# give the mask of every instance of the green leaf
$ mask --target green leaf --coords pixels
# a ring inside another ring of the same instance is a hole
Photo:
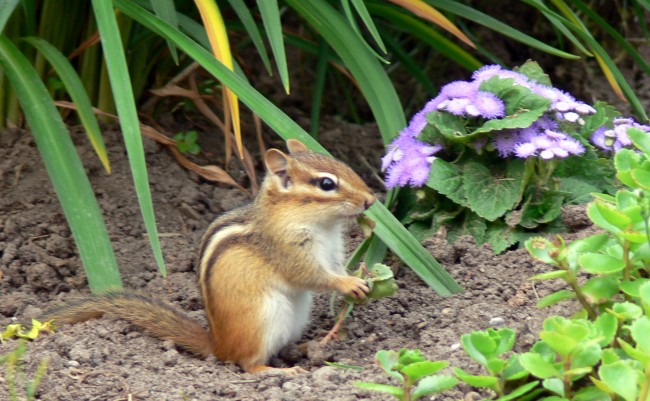
[[[22,39],[33,46],[45,57],[55,70],[62,81],[67,91],[75,105],[78,114],[90,141],[105,169],[109,174],[111,170],[107,154],[98,121],[93,111],[91,102],[80,78],[77,74],[73,67],[64,55],[52,45],[43,39],[36,37],[29,37]]]
[[[640,168],[636,168],[631,171],[631,177],[636,183],[640,187],[644,189],[650,189],[650,171]]]
[[[590,304],[601,304],[607,302],[617,294],[619,290],[619,282],[617,278],[613,276],[603,276],[601,277],[594,277],[588,280],[582,287],[582,291],[586,296]]]
[[[640,166],[643,156],[630,149],[623,148],[617,152],[614,158],[615,166],[617,171],[616,176],[622,183],[631,188],[636,187],[636,181],[631,176],[631,171]]]
[[[640,287],[644,284],[650,282],[650,279],[646,278],[637,278],[633,281],[622,281],[619,286],[620,290],[626,294],[633,297],[640,297]]]
[[[277,0],[258,0],[257,2],[266,32],[278,69],[280,77],[286,93],[290,93],[288,70],[280,17],[280,12]]]
[[[460,379],[471,386],[476,387],[480,387],[493,388],[498,382],[498,377],[488,376],[471,375],[467,373],[461,368],[454,368],[454,374]]]
[[[481,12],[473,8],[456,1],[444,0],[428,0],[428,3],[437,9],[446,11],[484,26],[506,36],[525,44],[526,45],[556,56],[571,59],[578,59],[579,56],[565,52],[551,46],[520,31],[519,31],[497,19]]]
[[[3,32],[7,21],[14,11],[20,0],[7,0],[0,3],[0,33]]]
[[[495,400],[496,401],[502,401],[519,400],[523,399],[521,398],[539,385],[539,381],[534,381],[525,384],[511,391],[506,395]],[[527,397],[531,395],[532,394],[528,394]],[[534,392],[532,395],[535,395]],[[536,399],[538,398],[533,398]]]
[[[100,209],[79,157],[62,120],[41,80],[29,62],[6,36],[0,34],[0,66],[14,89],[21,105],[35,141],[60,202],[76,243],[93,292],[104,292],[121,288],[121,280],[117,264]]]
[[[447,197],[456,203],[463,206],[468,206],[467,201],[463,187],[463,178],[459,168],[455,165],[447,162],[439,158],[435,158],[430,168],[429,177],[426,184],[429,187],[434,189]]]
[[[650,136],[645,132],[637,128],[631,128],[626,131],[631,140],[633,141],[634,145],[646,155],[650,155]]]
[[[551,256],[551,252],[557,253],[557,247],[549,240],[545,238],[541,237],[533,237],[525,242],[525,246],[531,256],[536,259],[544,263],[556,266],[558,265],[555,259]],[[549,275],[550,273],[557,274],[557,272],[544,273]],[[534,276],[531,280],[536,278],[538,276]]]
[[[553,377],[561,377],[561,373],[553,364],[537,353],[528,352],[520,355],[519,360],[520,364],[533,375],[542,379],[547,379]]]
[[[157,16],[165,21],[174,28],[178,28],[178,19],[173,0],[156,0],[150,2],[155,12],[156,16]],[[168,40],[167,43],[172,57],[177,65],[179,62],[177,53],[176,48],[172,42]]]
[[[455,378],[450,376],[444,375],[437,375],[423,378],[417,385],[413,391],[412,396],[412,400],[417,400],[423,396],[431,394],[438,393],[448,390],[455,386],[459,381]]]
[[[529,60],[520,66],[514,68],[513,71],[518,72],[524,75],[532,80],[536,81],[541,84],[547,86],[553,86],[549,76],[545,73],[538,63],[534,61]]]
[[[607,393],[593,386],[585,387],[578,390],[575,394],[572,400],[575,401],[612,401],[611,396]]]
[[[394,370],[392,369],[398,364],[398,354],[396,351],[388,350],[381,350],[376,353],[375,358],[380,367],[388,374],[402,382],[404,379],[402,375]]]
[[[446,361],[422,361],[410,364],[401,369],[401,373],[409,377],[413,383],[417,382],[417,381],[426,376],[430,376],[444,368],[450,364]]]
[[[641,307],[634,303],[630,302],[620,302],[614,304],[611,309],[611,313],[615,316],[622,321],[626,321],[636,319],[641,316],[643,312]]]
[[[363,382],[355,382],[354,385],[359,388],[377,391],[393,395],[399,399],[403,399],[404,393],[403,389],[393,386],[383,384]]]
[[[156,222],[149,185],[141,131],[127,65],[125,57],[125,53],[111,0],[91,0],[102,44],[105,61],[116,106],[118,112],[120,125],[125,144],[142,216],[157,265],[162,275],[166,276],[166,270],[156,226]]]
[[[550,378],[543,380],[542,385],[543,387],[552,392],[559,395],[559,396],[563,396],[565,395],[564,386],[562,379],[558,378]]]
[[[272,74],[270,61],[261,35],[257,25],[248,7],[243,0],[228,0],[228,1],[240,20],[246,30],[262,61],[268,73]]]
[[[480,163],[476,162],[469,162],[464,166],[463,173],[464,178],[463,186],[470,208],[480,216],[490,221],[493,221],[504,215],[507,211],[512,210],[521,200],[523,192],[524,174],[523,161],[516,160],[508,163],[507,170],[504,174],[493,174],[487,167]]]
[[[530,277],[529,280],[539,280],[560,279],[564,279],[568,276],[568,272],[564,270],[557,270],[555,271],[554,271],[543,273]]]
[[[565,372],[567,375],[572,372],[577,373],[578,370],[585,368],[584,372],[587,373],[591,372],[591,369],[586,369],[594,366],[600,362],[602,353],[602,349],[599,344],[593,343],[589,345],[580,347],[573,353],[571,363],[570,369]]]
[[[579,264],[586,272],[594,274],[610,274],[618,272],[625,268],[625,263],[622,259],[605,254],[595,253],[588,252],[590,253],[584,253],[578,257]]]
[[[636,401],[637,396],[639,391],[637,386],[638,382],[637,374],[633,368],[623,361],[619,361],[611,364],[603,365],[599,368],[599,375],[601,380],[611,389],[617,394],[627,401]]]
[[[564,300],[571,299],[575,298],[575,294],[571,291],[567,290],[562,290],[555,292],[544,297],[539,300],[536,306],[537,308],[541,308],[553,305]]]
[[[611,313],[605,312],[598,316],[594,322],[594,326],[596,327],[599,333],[602,337],[599,343],[601,347],[605,347],[612,342],[617,332],[618,328],[618,321]]]
[[[506,117],[498,119],[487,120],[483,125],[471,133],[470,136],[474,136],[478,134],[506,129],[527,128],[547,111],[550,104],[550,100],[540,95],[536,94],[529,89],[521,85],[515,83],[514,79],[494,77],[482,82],[480,86],[480,90],[494,93],[495,95],[503,100],[506,106]]]

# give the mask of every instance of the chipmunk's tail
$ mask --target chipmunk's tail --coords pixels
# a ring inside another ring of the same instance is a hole
[[[114,292],[102,295],[95,295],[75,300],[45,312],[41,319],[44,321],[53,320],[57,323],[74,323],[81,322],[107,314],[125,320],[159,338],[172,341],[183,348],[195,354],[205,357],[213,354],[212,340],[208,331],[198,322],[188,317],[167,303],[137,293],[123,292]]]

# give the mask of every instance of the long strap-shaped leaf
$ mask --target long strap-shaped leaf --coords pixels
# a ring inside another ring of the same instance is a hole
[[[185,35],[155,17],[150,13],[127,0],[115,0],[116,7],[140,23],[174,43],[218,79],[231,88],[249,108],[253,110],[274,130],[285,139],[294,138],[300,140],[313,150],[327,154],[326,150],[289,117],[258,92],[243,79],[214,59],[209,52]],[[453,279],[382,204],[376,203],[367,213],[376,223],[375,233],[389,246],[392,251],[406,263],[435,291],[443,295],[460,292],[461,288]]]
[[[111,87],[119,117],[138,200],[155,259],[162,274],[167,275],[159,240],[148,180],[146,163],[144,157],[144,150],[134,98],[122,42],[111,0],[93,0],[92,4],[100,35],[106,64],[109,74]]]
[[[26,58],[6,36],[0,34],[0,65],[14,88],[32,132],[76,242],[83,263],[88,272],[89,285],[93,292],[103,292],[121,288],[121,281],[116,261],[98,204],[75,148],[57,109],[37,73]]]

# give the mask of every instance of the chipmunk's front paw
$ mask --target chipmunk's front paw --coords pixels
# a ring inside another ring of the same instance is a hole
[[[369,288],[364,280],[357,277],[349,276],[344,276],[339,279],[338,286],[337,290],[346,295],[352,296],[358,299],[365,299],[367,293],[370,291]]]

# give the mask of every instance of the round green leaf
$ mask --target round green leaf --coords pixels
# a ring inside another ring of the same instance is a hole
[[[548,362],[544,357],[536,353],[528,352],[520,355],[519,361],[523,367],[535,376],[544,379],[561,376],[561,372],[555,367],[553,363]]]
[[[639,390],[638,389],[638,377],[636,371],[622,360],[611,364],[601,366],[599,370],[600,379],[611,389],[617,394],[621,396],[626,401],[636,401]]]
[[[586,253],[579,256],[578,260],[581,267],[586,271],[593,274],[611,274],[623,270],[625,263],[622,259],[609,255],[596,253]]]

